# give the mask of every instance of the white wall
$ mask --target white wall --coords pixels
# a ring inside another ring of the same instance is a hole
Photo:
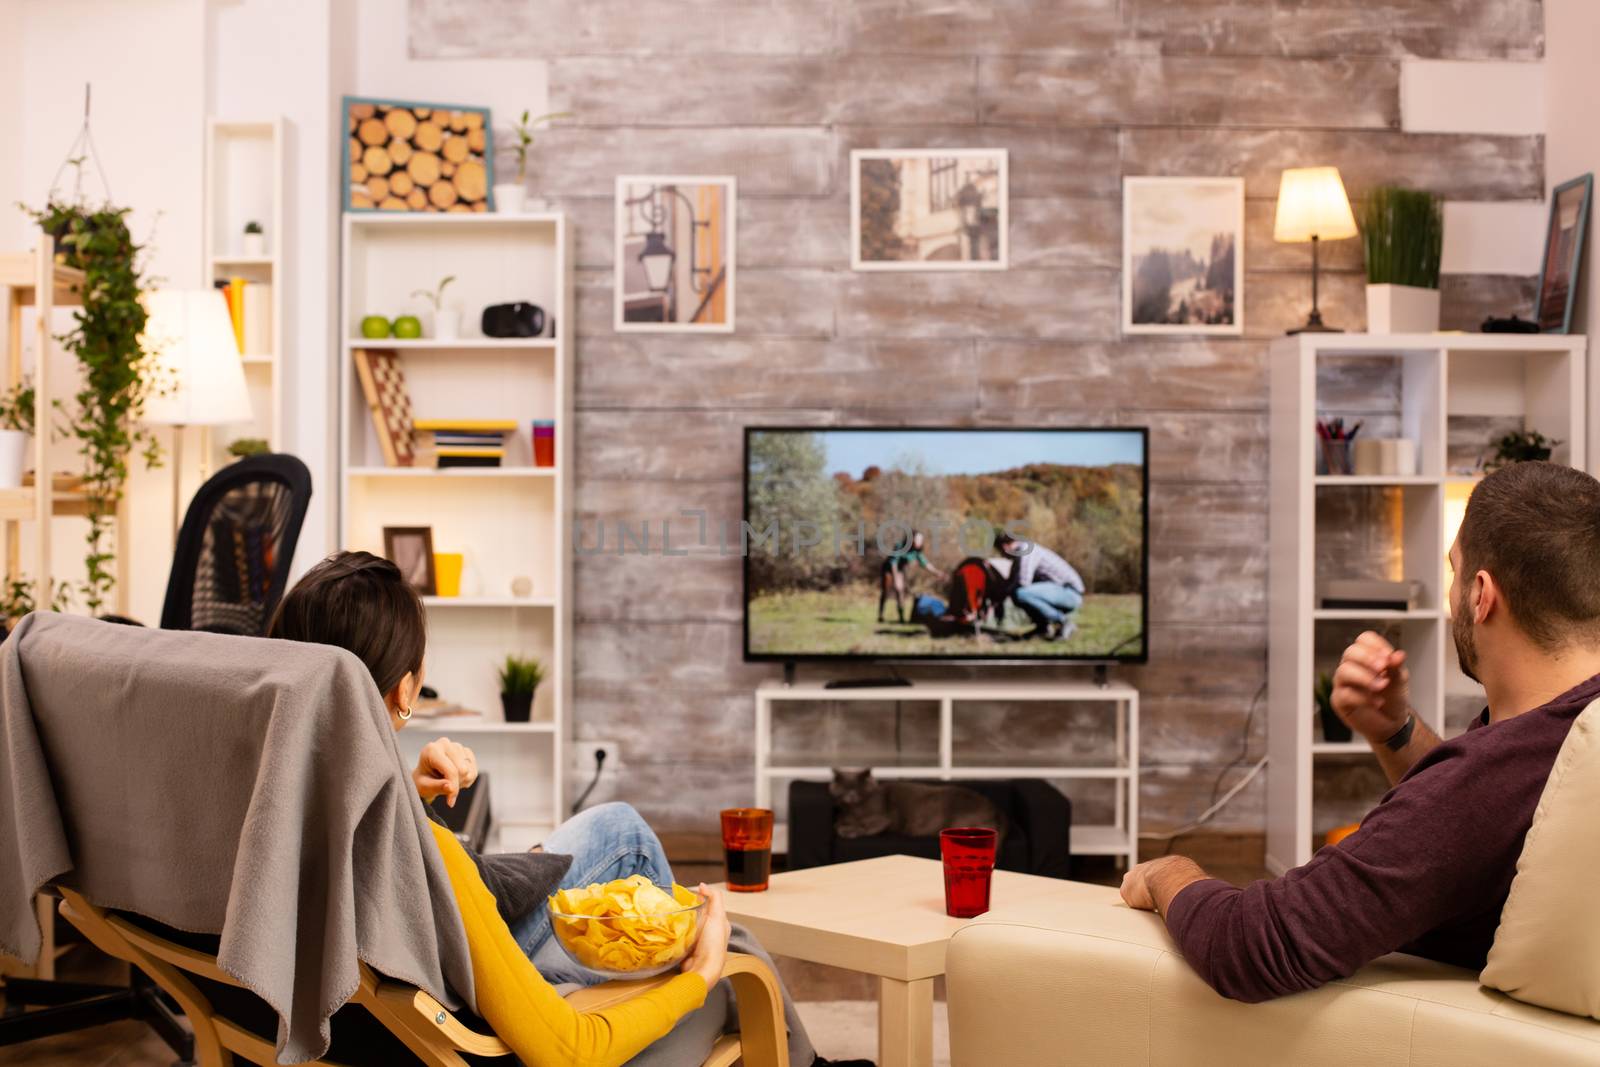
[[[204,72],[201,0],[10,0],[6,7],[0,54],[0,89],[7,92],[7,173],[0,171],[0,195],[4,195],[0,236],[9,250],[28,245],[23,220],[10,207],[18,200],[39,207],[47,200],[52,181],[82,123],[84,79],[93,78],[93,139],[115,202],[133,208],[128,220],[135,239],[148,242],[146,272],[174,287],[200,284],[200,178]],[[128,488],[131,513],[130,608],[139,618],[158,619],[171,555],[171,470],[146,470],[141,463],[132,462]],[[57,523],[53,549],[57,578],[81,577],[83,524],[75,519]],[[94,200],[104,193],[97,176],[85,186]],[[71,447],[63,442],[58,466],[71,467]]]

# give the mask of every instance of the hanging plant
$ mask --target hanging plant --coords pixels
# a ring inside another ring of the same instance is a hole
[[[58,262],[85,272],[73,328],[57,339],[77,358],[83,376],[71,405],[56,401],[62,429],[79,443],[87,501],[86,578],[79,590],[89,611],[99,612],[114,588],[112,527],[128,474],[127,457],[138,448],[149,466],[157,465],[160,452],[154,437],[140,422],[146,400],[157,392],[151,371],[153,360],[139,343],[147,318],[140,296],[143,278],[137,260],[142,247],[134,242],[125,220],[129,209],[71,204],[52,199],[43,210],[26,209],[38,225],[56,238]]]

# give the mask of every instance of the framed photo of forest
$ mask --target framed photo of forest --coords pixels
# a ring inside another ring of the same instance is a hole
[[[1126,177],[1123,190],[1123,333],[1128,334],[1207,334],[1238,335],[1242,333],[1244,182],[1240,177]]]
[[[1003,149],[875,149],[851,152],[851,219],[852,267],[856,270],[1007,270],[1008,192],[1008,153]]]

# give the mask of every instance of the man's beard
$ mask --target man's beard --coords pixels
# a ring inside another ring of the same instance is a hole
[[[1458,657],[1459,666],[1465,676],[1475,682],[1480,681],[1476,672],[1478,658],[1475,643],[1469,598],[1463,594],[1456,611],[1452,615],[1451,624],[1452,634]]]

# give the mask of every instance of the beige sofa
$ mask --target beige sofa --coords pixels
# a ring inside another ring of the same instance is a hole
[[[1125,907],[1115,889],[1065,882],[1059,899],[992,913],[956,933],[948,949],[947,968],[952,1067],[1175,1065],[1334,1067],[1573,1067],[1600,1064],[1600,972],[1600,714],[1600,702],[1588,709],[1572,730],[1546,786],[1482,981],[1518,993],[1519,1001],[1487,987],[1468,971],[1396,953],[1321,989],[1253,1006],[1227,1000],[1208,988],[1181,957],[1159,917]]]

